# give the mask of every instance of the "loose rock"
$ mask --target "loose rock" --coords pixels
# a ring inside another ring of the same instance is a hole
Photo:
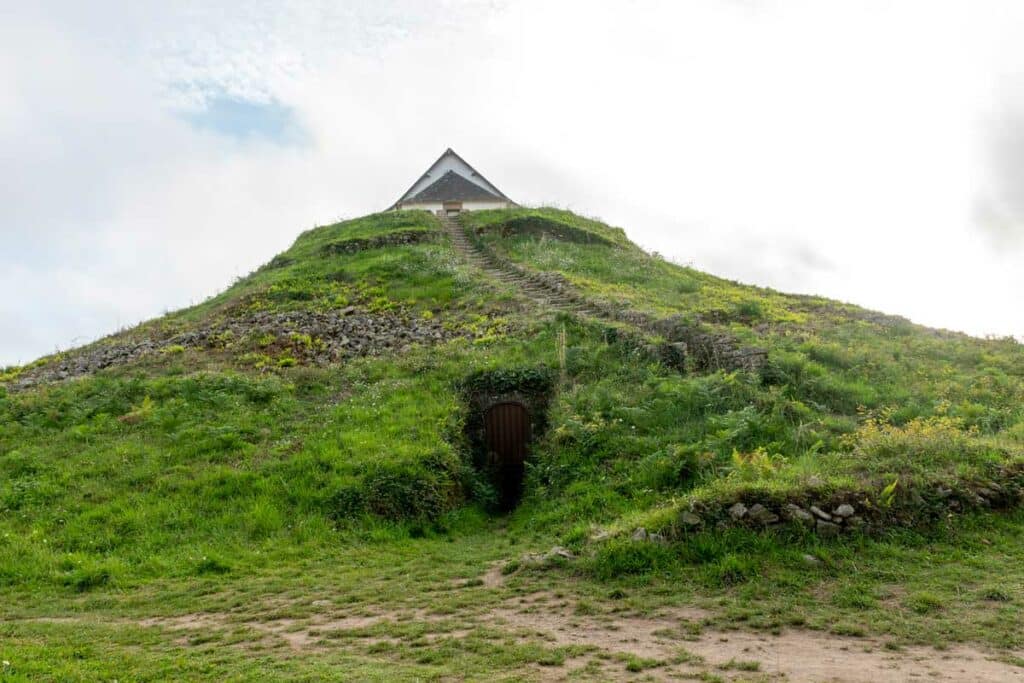
[[[683,511],[680,516],[680,522],[687,527],[693,527],[700,526],[702,522],[702,519],[694,513],[689,511]]]
[[[838,506],[833,512],[834,515],[844,519],[850,517],[854,515],[855,511],[852,505],[844,503]]]
[[[738,521],[744,518],[748,512],[748,508],[741,502],[737,502],[728,509],[729,514],[733,519]]]
[[[575,556],[572,552],[565,548],[560,546],[553,546],[545,556],[545,559],[563,558],[564,559],[575,559]]]
[[[785,508],[785,516],[792,521],[798,522],[806,525],[813,526],[815,520],[812,515],[800,507],[792,503],[788,503]]]
[[[750,509],[748,513],[749,517],[755,522],[765,525],[773,524],[779,521],[779,516],[770,510],[769,510],[760,504],[755,504]]]
[[[648,535],[646,529],[642,527],[637,527],[639,528],[635,529],[631,536],[631,541],[643,541],[647,540]]]
[[[994,491],[988,488],[979,488],[977,492],[980,496],[990,501],[997,500],[998,496]]]
[[[828,522],[832,522],[832,516],[817,506],[812,504],[809,509],[818,519]]]

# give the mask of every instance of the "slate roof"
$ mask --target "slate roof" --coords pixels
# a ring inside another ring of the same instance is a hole
[[[517,205],[494,185],[450,148],[448,148],[409,189],[389,208],[394,209],[403,204],[415,201],[467,201],[482,200],[491,201],[495,199],[506,201],[513,205]],[[481,187],[457,172],[453,173],[460,178],[446,181],[452,183],[452,187],[442,191],[445,186],[437,187],[452,171],[447,172],[439,179],[422,190],[415,196],[411,195],[412,190],[423,181],[431,177],[429,173],[447,157],[453,158],[466,167],[467,171],[485,187]],[[442,195],[453,195],[456,191],[460,195],[440,197]]]
[[[502,200],[503,198],[468,180],[453,170],[449,170],[436,181],[414,196],[403,201],[411,203],[416,202],[457,201],[487,201]]]

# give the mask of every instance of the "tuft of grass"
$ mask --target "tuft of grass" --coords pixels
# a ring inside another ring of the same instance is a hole
[[[718,669],[727,670],[732,670],[750,672],[755,672],[760,670],[761,666],[760,662],[751,660],[742,660],[730,659],[729,661],[719,665]]]
[[[979,594],[982,599],[995,602],[1013,602],[1012,594],[1000,587],[994,586],[990,586],[982,589]]]
[[[908,596],[906,603],[907,607],[918,614],[931,614],[943,609],[945,603],[941,597],[931,592],[925,591],[919,591]]]
[[[634,655],[626,655],[624,658],[626,671],[633,673],[638,673],[650,669],[664,666],[664,662],[654,659],[648,658],[644,658]]]
[[[676,566],[676,554],[671,548],[651,543],[622,540],[615,540],[600,547],[591,562],[591,570],[598,578],[605,579],[634,575],[646,575],[659,571],[663,571]]]
[[[873,594],[869,587],[861,585],[852,585],[840,588],[832,596],[832,603],[838,607],[865,610],[873,608],[878,604],[878,600]]]
[[[202,556],[196,566],[196,574],[200,575],[209,574],[225,574],[231,571],[230,565],[225,562],[214,557]]]

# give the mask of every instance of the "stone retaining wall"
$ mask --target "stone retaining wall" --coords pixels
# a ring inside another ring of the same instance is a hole
[[[656,531],[656,539],[678,540],[691,533],[707,530],[723,530],[733,527],[769,530],[790,525],[807,529],[823,537],[833,537],[854,531],[876,533],[890,527],[899,526],[907,527],[933,523],[953,515],[971,511],[1009,509],[1020,506],[1024,500],[1024,463],[1013,463],[992,469],[988,476],[976,480],[936,485],[918,490],[900,491],[898,487],[888,501],[878,492],[858,491],[815,493],[813,487],[800,497],[785,501],[749,496],[730,502],[717,503],[694,503],[679,512],[674,522]],[[651,535],[644,529],[645,538]]]
[[[164,352],[180,347],[187,349],[230,349],[284,352],[307,363],[324,364],[355,356],[374,355],[403,350],[414,344],[435,345],[470,333],[447,330],[438,319],[414,319],[391,313],[366,313],[351,307],[326,313],[302,311],[259,314],[232,320],[163,338],[124,343],[109,340],[67,353],[40,367],[26,370],[9,385],[11,389],[24,389],[41,383],[64,380],[136,361],[148,355]]]
[[[326,255],[350,254],[371,249],[416,244],[435,241],[439,239],[442,233],[435,230],[408,230],[389,233],[380,236],[369,238],[355,238],[331,242],[323,246],[320,250]]]
[[[485,226],[477,229],[477,235],[487,232],[495,232],[504,238],[521,235],[545,237],[567,242],[587,244],[599,244],[611,247],[619,247],[616,243],[593,233],[570,226],[563,223],[536,216],[527,216],[509,220],[501,223]]]

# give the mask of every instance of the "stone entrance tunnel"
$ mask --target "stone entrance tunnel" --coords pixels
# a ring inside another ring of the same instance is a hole
[[[467,409],[464,431],[474,466],[493,491],[490,504],[502,512],[509,512],[518,505],[524,494],[524,481],[532,443],[546,430],[548,406],[554,386],[555,373],[547,367],[511,368],[475,372],[460,382],[460,389]]]

